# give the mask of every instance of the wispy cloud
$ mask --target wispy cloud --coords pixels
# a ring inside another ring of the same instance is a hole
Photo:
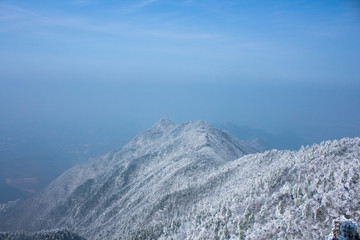
[[[9,21],[14,20],[24,20],[18,23],[23,24],[25,28],[31,25],[34,27],[49,26],[69,28],[81,30],[86,31],[103,32],[107,32],[109,33],[118,31],[121,28],[122,24],[118,23],[112,23],[108,22],[106,23],[102,23],[93,19],[83,17],[59,16],[51,16],[46,14],[40,13],[22,8],[14,5],[8,5],[0,11],[0,17],[7,18]]]
[[[156,2],[158,1],[156,0],[142,0],[144,1],[139,1],[131,4],[129,5],[124,6],[118,9],[119,12],[128,13],[135,13],[147,7]]]
[[[162,38],[166,38],[184,40],[198,40],[215,39],[220,38],[220,34],[197,33],[193,33],[175,32],[168,31],[153,29],[148,29],[146,30],[140,30],[140,34],[147,35]]]
[[[2,15],[6,13],[12,12],[16,12],[24,14],[35,17],[41,17],[41,16],[34,12],[17,6],[16,5],[12,5],[4,3],[2,5],[1,13]]]
[[[73,0],[72,3],[73,5],[82,7],[92,5],[98,4],[99,3],[93,0]]]
[[[140,8],[146,7],[147,6],[157,1],[158,0],[144,0],[131,6],[131,8],[135,9]]]
[[[26,29],[48,27],[57,27],[54,29],[49,29],[43,30],[48,32],[55,31],[58,37],[60,32],[58,28],[70,29],[98,34],[107,34],[117,36],[128,36],[137,37],[141,36],[146,37],[151,37],[168,39],[189,40],[206,40],[220,38],[219,34],[200,32],[186,31],[186,29],[182,31],[177,30],[177,31],[159,27],[157,28],[150,27],[144,28],[145,23],[141,23],[127,22],[123,20],[113,20],[105,21],[101,19],[67,16],[56,14],[49,15],[49,14],[40,13],[13,5],[7,5],[0,13],[0,18],[5,19],[9,22],[12,22],[12,26],[17,23],[17,27]],[[148,1],[143,1],[141,4],[142,8],[150,4],[156,0],[150,0]]]

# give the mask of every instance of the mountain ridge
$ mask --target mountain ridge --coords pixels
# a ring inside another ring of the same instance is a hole
[[[272,150],[261,153],[227,133],[211,126],[204,121],[190,122],[177,125],[168,120],[161,120],[152,128],[137,136],[121,149],[109,153],[89,163],[75,167],[66,172],[53,182],[39,195],[7,215],[0,229],[9,230],[25,229],[30,231],[60,227],[64,227],[82,236],[92,239],[221,239],[252,239],[262,237],[266,239],[277,239],[286,237],[287,232],[292,239],[310,239],[323,237],[330,232],[332,219],[344,215],[359,222],[360,217],[356,210],[360,196],[359,178],[360,162],[360,138],[324,142],[318,145],[304,147],[297,151],[288,151]],[[337,194],[342,191],[348,192],[348,196]],[[315,230],[308,230],[309,225],[313,225]]]
[[[76,209],[73,218],[77,220],[80,225],[88,224],[81,215],[87,215],[86,209],[90,206],[96,208],[95,203],[110,187],[121,189],[109,194],[109,199],[103,201],[104,206],[108,207],[118,200],[121,194],[122,205],[130,198],[136,201],[142,201],[141,196],[135,191],[129,188],[129,182],[134,189],[141,189],[140,193],[148,190],[142,186],[148,186],[147,181],[155,183],[162,188],[152,190],[162,196],[166,192],[172,192],[176,189],[190,186],[196,171],[205,171],[216,168],[247,153],[255,153],[256,150],[220,130],[214,128],[203,121],[192,122],[176,125],[168,120],[161,120],[152,128],[137,136],[121,149],[110,153],[92,162],[75,167],[67,171],[52,183],[39,195],[27,205],[38,206],[35,213],[38,219],[48,219],[39,223],[35,221],[28,221],[26,217],[22,217],[23,221],[10,224],[25,227],[29,230],[40,230],[39,226],[62,226],[62,223],[73,224],[71,219],[70,223],[60,213],[78,201],[86,201],[83,205]],[[27,214],[29,219],[35,212],[23,209],[21,215]],[[114,210],[107,210],[103,213],[109,218],[113,217]],[[158,200],[150,197],[146,201],[155,202]],[[122,215],[130,214],[122,208]],[[90,195],[90,200],[84,197],[88,194]],[[147,214],[152,214],[150,209]]]

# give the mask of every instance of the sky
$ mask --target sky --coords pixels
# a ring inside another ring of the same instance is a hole
[[[32,123],[57,125],[120,126],[135,123],[147,128],[161,118],[167,117],[179,122],[203,119],[211,123],[233,123],[263,129],[272,132],[293,132],[312,141],[344,137],[360,136],[360,42],[360,2],[353,0],[309,1],[261,0],[257,1],[183,0],[176,1],[164,0],[109,1],[85,0],[39,1],[0,0],[0,122],[3,130],[10,126],[26,126]]]

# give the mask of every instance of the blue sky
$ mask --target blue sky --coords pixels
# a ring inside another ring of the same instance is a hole
[[[11,121],[20,124],[27,121],[50,122],[85,122],[91,119],[99,124],[115,123],[124,120],[145,122],[147,127],[160,118],[166,116],[178,121],[203,119],[212,122],[233,122],[274,131],[293,131],[301,135],[318,135],[316,139],[360,135],[360,114],[357,108],[360,102],[360,2],[355,0],[299,1],[250,1],[180,0],[108,1],[86,0],[60,1],[34,1],[2,0],[0,6],[0,109],[3,115],[0,121],[4,126]]]
[[[57,1],[12,1],[6,0],[0,2],[0,39],[1,63],[0,70],[4,78],[15,79],[51,79],[62,80],[66,79],[128,81],[215,81],[244,82],[279,81],[288,82],[297,81],[338,82],[357,83],[360,76],[359,69],[360,12],[358,2],[345,0],[319,1],[204,1],[188,0],[180,1],[156,0],[134,1],[99,1],[93,0]]]

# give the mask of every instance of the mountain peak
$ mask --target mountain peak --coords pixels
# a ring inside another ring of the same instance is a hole
[[[157,123],[153,126],[158,128],[160,127],[162,128],[177,125],[174,122],[167,118],[163,118],[157,122]]]
[[[160,136],[161,136],[165,133],[177,126],[174,122],[166,118],[162,118],[164,119],[159,120],[149,131],[151,137]]]
[[[331,231],[330,220],[349,212],[349,218],[360,219],[357,211],[350,211],[358,206],[357,197],[360,193],[357,180],[360,163],[360,138],[328,142],[304,148],[297,152],[272,150],[264,153],[243,155],[256,152],[249,145],[236,139],[226,132],[211,126],[204,121],[189,122],[177,125],[168,119],[162,119],[152,128],[137,137],[119,151],[108,154],[92,162],[72,168],[63,174],[43,191],[11,211],[0,214],[0,231],[19,230],[34,231],[66,227],[80,235],[93,239],[183,239],[187,237],[193,239],[214,239],[220,236],[227,239],[232,239],[244,236],[249,239],[281,239],[291,231],[293,238],[324,239],[326,234]],[[289,224],[282,228],[276,228],[284,224],[284,218]],[[258,224],[254,219],[261,219],[262,223]]]
[[[70,169],[61,176],[41,194],[17,210],[22,214],[21,220],[17,219],[7,220],[6,224],[14,229],[20,225],[22,229],[31,230],[59,227],[69,223],[74,229],[80,229],[77,233],[93,239],[104,239],[109,229],[122,229],[129,226],[129,222],[139,216],[143,219],[155,220],[159,212],[158,202],[163,200],[167,204],[166,196],[170,193],[174,196],[180,196],[189,189],[197,187],[210,177],[209,172],[221,168],[226,164],[246,154],[255,152],[250,146],[236,139],[225,132],[215,128],[204,121],[195,121],[177,125],[168,119],[161,119],[152,128],[137,136],[121,149],[87,164]],[[42,222],[43,215],[52,220],[46,223]],[[33,218],[35,213],[38,221],[28,221],[29,218]],[[130,227],[125,234],[129,234],[136,228]],[[120,232],[113,235],[119,236]],[[72,214],[73,210],[77,214]],[[2,219],[0,214],[0,224]]]

